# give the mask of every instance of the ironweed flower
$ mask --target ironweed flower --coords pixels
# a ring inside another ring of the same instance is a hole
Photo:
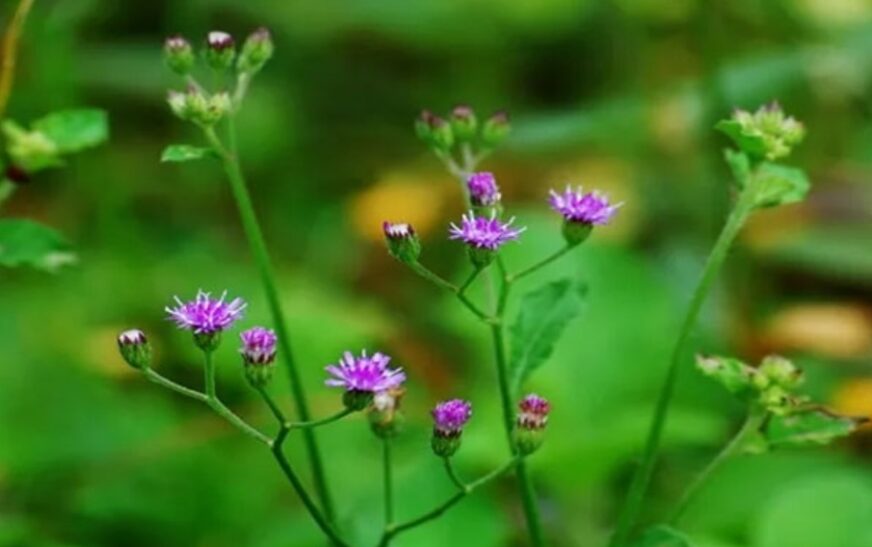
[[[547,400],[537,394],[528,394],[518,403],[519,411],[517,415],[514,439],[520,453],[526,455],[535,452],[541,445],[544,439],[544,430],[547,424],[551,406]]]
[[[454,399],[437,403],[432,412],[434,423],[433,435],[431,441],[432,449],[437,456],[444,457],[451,457],[459,448],[463,428],[472,415],[472,404],[464,399]]]
[[[179,328],[189,330],[193,333],[198,346],[205,351],[211,351],[215,349],[220,341],[221,332],[231,327],[233,323],[242,317],[246,304],[240,297],[226,302],[227,291],[223,292],[219,299],[212,299],[210,293],[199,290],[194,300],[186,302],[181,301],[178,296],[174,297],[177,307],[165,307],[170,320],[174,321]]]
[[[131,329],[123,332],[119,335],[117,340],[120,353],[126,362],[131,366],[137,369],[145,369],[150,366],[151,358],[151,347],[143,331],[136,329]]]
[[[408,264],[417,262],[421,252],[421,246],[420,241],[412,226],[406,223],[393,223],[386,221],[383,224],[383,230],[388,248],[390,254],[399,261]]]
[[[333,387],[341,387],[346,390],[343,399],[347,407],[356,410],[361,410],[367,407],[372,401],[375,393],[400,387],[407,377],[401,368],[392,369],[388,367],[391,357],[378,352],[369,357],[364,349],[359,357],[354,356],[349,350],[345,352],[337,365],[327,365],[326,370],[332,377],[326,380],[326,385]]]
[[[495,178],[493,174],[489,172],[479,172],[471,174],[467,180],[467,185],[472,203],[475,207],[491,207],[499,204],[501,199],[501,194]]]
[[[589,236],[594,225],[603,225],[609,222],[621,204],[612,205],[606,196],[596,191],[585,193],[580,186],[575,190],[567,186],[562,194],[551,189],[549,202],[553,210],[561,214],[564,218],[563,233],[565,239],[568,244],[573,246],[581,243]]]
[[[514,217],[505,223],[497,217],[496,211],[492,211],[490,217],[480,216],[475,216],[474,212],[470,211],[462,217],[461,226],[451,223],[449,232],[451,240],[462,240],[467,246],[470,258],[474,266],[478,268],[483,268],[492,262],[499,247],[505,243],[517,239],[526,228],[513,228]]]
[[[244,368],[246,378],[253,387],[258,388],[265,386],[272,379],[276,349],[277,338],[273,330],[258,326],[244,331],[240,334],[241,343],[240,352],[243,358]]]

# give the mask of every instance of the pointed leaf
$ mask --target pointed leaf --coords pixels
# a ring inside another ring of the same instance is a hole
[[[766,430],[766,436],[770,446],[800,446],[818,444],[827,444],[840,437],[847,436],[857,429],[864,421],[856,418],[839,416],[820,410],[812,410],[783,416],[775,416]]]
[[[568,279],[547,284],[525,295],[522,300],[518,316],[510,331],[511,336],[510,370],[513,390],[517,391],[528,376],[546,361],[551,354],[557,341],[570,321],[579,315],[587,288]]]
[[[810,182],[802,170],[774,163],[764,162],[759,165],[754,175],[753,183],[755,187],[755,206],[764,208],[802,201],[810,189]]]
[[[161,162],[183,162],[202,159],[208,157],[214,157],[214,153],[212,149],[204,147],[199,147],[183,144],[177,145],[169,145],[163,151],[161,157]]]
[[[42,133],[55,143],[60,153],[71,153],[99,145],[107,140],[109,134],[107,114],[103,111],[98,109],[76,109],[55,112],[35,121],[32,125],[33,129]]]
[[[65,239],[55,231],[43,225],[27,220],[0,220],[0,266],[15,267],[24,265],[47,271],[54,271],[62,266],[75,262],[76,258]]]

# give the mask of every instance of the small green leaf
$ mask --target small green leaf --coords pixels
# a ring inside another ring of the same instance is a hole
[[[202,159],[208,157],[214,157],[214,153],[212,149],[203,147],[198,147],[190,145],[181,144],[177,145],[169,145],[163,151],[161,157],[161,162],[183,162]]]
[[[516,392],[527,377],[547,360],[565,327],[579,314],[587,288],[568,279],[547,284],[526,294],[522,299],[518,316],[511,330],[511,352],[510,356],[512,387]]]
[[[766,437],[771,447],[784,446],[801,446],[815,444],[827,444],[836,439],[851,434],[863,421],[859,419],[834,415],[820,410],[811,410],[784,416],[775,416],[766,429]]]
[[[72,153],[96,146],[106,141],[109,133],[107,116],[104,111],[97,109],[75,109],[55,112],[37,120],[32,125],[33,129],[42,133],[55,143],[60,153]]]
[[[753,389],[753,382],[755,373],[753,369],[738,359],[716,356],[707,357],[697,356],[696,367],[705,375],[713,379],[722,385],[730,392],[736,394],[746,394]]]
[[[0,220],[0,265],[9,267],[28,266],[47,271],[55,271],[62,266],[75,262],[76,257],[70,250],[70,246],[62,236],[53,230],[43,225],[27,220]]]
[[[667,525],[658,525],[649,529],[637,540],[633,543],[631,547],[694,547],[689,538],[682,533]]]
[[[752,134],[737,121],[732,119],[720,120],[715,126],[715,129],[719,130],[731,138],[738,147],[744,152],[752,156],[760,158],[765,157],[767,150],[766,142],[762,135]]]
[[[798,202],[804,199],[810,187],[810,182],[802,170],[774,163],[765,162],[760,164],[754,174],[753,183],[755,187],[754,203],[756,207],[763,208]]]
[[[751,166],[750,159],[747,154],[731,149],[725,149],[725,159],[732,172],[736,182],[740,189],[744,188],[750,179],[751,173]]]

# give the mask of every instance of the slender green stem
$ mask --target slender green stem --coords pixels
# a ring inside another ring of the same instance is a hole
[[[460,479],[455,470],[450,457],[444,457],[443,461],[446,472],[454,485],[458,487],[459,489],[463,489],[465,486],[462,480]]]
[[[388,527],[393,523],[394,519],[393,487],[392,476],[392,470],[391,439],[389,435],[382,438],[383,444],[383,470],[384,492],[384,502],[385,526]]]
[[[574,246],[567,245],[540,261],[521,271],[508,276],[508,281],[513,282],[521,278],[533,273],[543,267],[560,258],[574,248]]]
[[[430,281],[441,288],[449,291],[455,294],[462,303],[475,315],[486,322],[490,322],[494,319],[482,310],[464,294],[464,290],[472,280],[474,276],[465,283],[461,289],[430,270],[418,262],[409,264],[410,268],[424,278]]]
[[[269,394],[263,386],[256,388],[257,392],[259,393],[280,425],[286,424],[287,421],[285,417],[284,413],[274,400]]]
[[[289,380],[297,414],[305,422],[311,418],[301,378],[292,351],[289,331],[282,308],[270,257],[237,157],[224,147],[213,128],[204,128],[204,133],[211,147],[220,157],[231,187],[249,245],[259,269],[261,280],[279,340],[279,345]],[[313,429],[307,428],[304,432],[304,440],[309,458],[316,490],[324,508],[324,512],[330,522],[334,522],[334,509],[327,485],[321,457]]]
[[[387,546],[392,538],[403,532],[435,519],[439,517],[452,507],[477,489],[517,466],[519,458],[515,457],[502,466],[472,482],[467,484],[463,484],[459,486],[459,491],[453,495],[441,504],[432,510],[420,516],[400,524],[387,527],[378,545],[381,547]]]
[[[344,408],[340,411],[324,418],[303,422],[287,422],[285,426],[292,430],[297,429],[310,429],[325,425],[339,420],[355,412],[353,409]]]
[[[272,439],[262,433],[250,425],[224,405],[220,400],[217,394],[215,365],[213,360],[211,351],[203,350],[205,364],[204,369],[206,402],[214,411],[240,430],[257,440],[267,445],[272,444]]]
[[[20,0],[2,39],[2,59],[0,59],[0,120],[4,116],[11,93],[13,85],[19,42],[25,21],[34,3],[34,0]]]
[[[147,379],[157,384],[183,395],[194,399],[201,402],[207,402],[207,396],[200,392],[188,388],[172,381],[150,368],[142,370]]]
[[[655,409],[641,462],[634,475],[628,494],[621,511],[616,530],[610,542],[610,547],[622,547],[629,539],[650,482],[678,375],[679,368],[686,344],[704,301],[728,253],[730,247],[751,211],[753,195],[751,189],[746,189],[740,196],[723,229],[715,243],[703,269],[700,280],[695,289],[674,345],[666,375]]]
[[[757,409],[751,409],[743,425],[732,439],[698,475],[685,491],[676,507],[670,519],[670,523],[677,523],[699,491],[701,487],[720,466],[738,452],[749,437],[758,431],[767,418],[768,414],[765,410]]]
[[[483,268],[475,268],[468,277],[466,281],[457,289],[458,295],[463,295],[468,288],[481,272]]]

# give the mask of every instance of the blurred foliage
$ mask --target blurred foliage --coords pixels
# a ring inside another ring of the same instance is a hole
[[[735,354],[752,363],[771,351],[790,354],[808,374],[806,392],[846,412],[872,416],[872,264],[872,8],[866,0],[673,0],[447,0],[114,2],[95,0],[38,1],[25,32],[9,117],[27,121],[84,103],[110,112],[112,143],[69,160],[64,170],[42,172],[4,204],[4,215],[33,219],[65,234],[80,260],[57,274],[0,269],[0,546],[181,545],[316,546],[323,541],[267,454],[199,406],[153,387],[128,371],[115,352],[115,334],[132,325],[149,332],[160,371],[193,387],[201,380],[194,349],[162,316],[171,295],[225,289],[250,299],[248,323],[266,322],[267,312],[225,182],[214,162],[160,163],[161,150],[173,142],[202,143],[167,111],[163,93],[173,82],[159,58],[162,38],[179,31],[198,41],[214,26],[241,36],[262,23],[273,29],[278,51],[255,85],[240,119],[242,159],[281,274],[284,301],[314,412],[324,416],[339,405],[337,395],[322,388],[323,368],[348,347],[386,350],[409,371],[408,428],[397,447],[398,517],[412,517],[449,495],[451,487],[428,448],[428,407],[441,396],[469,396],[477,407],[457,463],[468,476],[504,461],[505,453],[487,334],[454,302],[390,260],[377,236],[382,218],[408,219],[421,226],[426,264],[457,280],[465,274],[464,252],[444,239],[447,223],[461,213],[460,193],[413,136],[412,121],[422,106],[442,111],[464,101],[485,113],[507,107],[516,128],[505,149],[484,162],[499,177],[506,201],[528,230],[505,254],[511,270],[524,267],[561,245],[559,224],[543,203],[549,186],[571,183],[601,188],[625,205],[614,225],[597,232],[578,252],[522,282],[518,295],[568,277],[588,287],[584,309],[535,375],[533,387],[554,402],[548,440],[531,461],[553,545],[600,545],[608,533],[640,447],[682,309],[729,202],[729,175],[720,150],[729,143],[711,127],[735,105],[747,109],[776,98],[809,129],[793,160],[812,176],[808,201],[760,216],[746,231],[693,339],[697,351]],[[684,518],[681,533],[697,547],[872,546],[868,517],[872,509],[871,442],[867,433],[825,450],[780,450],[731,462],[715,475]],[[738,424],[742,407],[691,368],[688,354],[645,521],[655,524]],[[353,418],[318,433],[345,531],[355,540],[372,543],[380,530],[379,449],[363,420]],[[519,509],[509,480],[465,500],[442,519],[397,540],[399,546],[491,546],[520,544]],[[271,418],[246,388],[232,343],[219,350],[221,391],[228,404],[266,429]],[[292,462],[304,459],[299,441],[288,440]],[[287,386],[277,380],[276,393],[288,405]]]

